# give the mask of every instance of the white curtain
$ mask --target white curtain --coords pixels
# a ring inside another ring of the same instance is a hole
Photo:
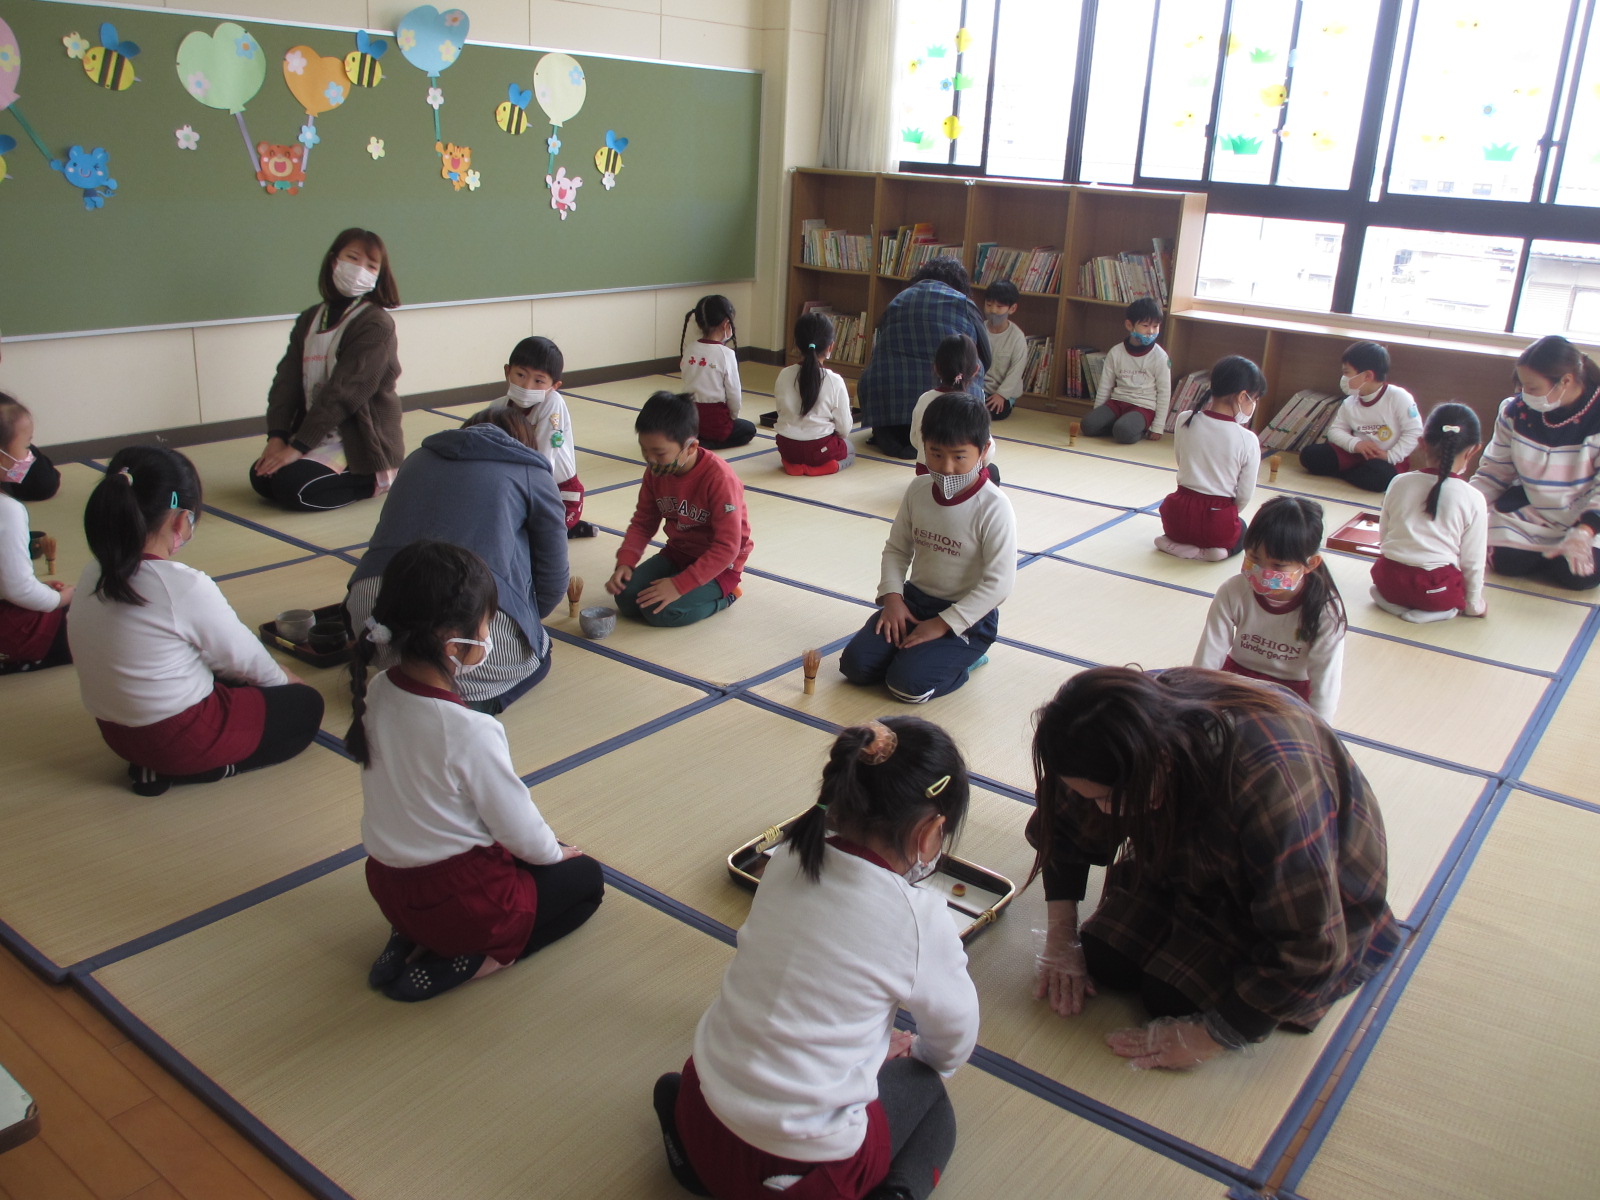
[[[827,35],[820,157],[822,167],[878,172],[896,169],[892,131],[894,64],[898,0],[831,0]]]

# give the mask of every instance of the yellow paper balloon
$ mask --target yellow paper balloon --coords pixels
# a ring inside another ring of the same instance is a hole
[[[965,53],[972,43],[972,37],[968,29],[964,27],[957,32],[954,41],[955,47],[958,53]]]
[[[1270,108],[1280,107],[1286,102],[1288,93],[1284,85],[1280,84],[1261,89],[1260,98],[1263,104]]]
[[[951,140],[955,140],[960,135],[962,128],[961,122],[957,116],[952,115],[945,118],[942,125],[944,135]]]

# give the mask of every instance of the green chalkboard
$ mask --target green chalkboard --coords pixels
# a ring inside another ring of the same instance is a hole
[[[333,235],[347,226],[371,227],[385,238],[404,302],[421,303],[640,287],[751,277],[754,265],[761,76],[753,73],[577,55],[588,82],[584,107],[561,129],[557,164],[583,180],[576,209],[561,220],[545,184],[550,126],[536,99],[528,107],[528,130],[514,137],[498,128],[495,115],[511,84],[530,89],[540,50],[469,44],[438,80],[446,101],[438,112],[446,140],[470,146],[481,187],[457,191],[441,177],[426,75],[405,60],[389,34],[381,84],[354,88],[342,106],[319,116],[302,192],[269,194],[259,185],[235,118],[192,99],[178,77],[176,53],[185,35],[228,19],[25,0],[0,0],[22,58],[16,109],[59,159],[73,145],[106,148],[117,192],[99,210],[86,210],[79,192],[41,156],[12,111],[0,112],[0,132],[15,139],[0,186],[0,332],[15,335],[239,319],[296,312],[314,301],[317,266]],[[355,32],[240,20],[267,57],[266,81],[243,114],[252,141],[295,145],[306,115],[283,81],[282,57],[297,44],[340,59],[356,49]],[[123,92],[97,86],[62,44],[75,31],[95,47],[106,21],[142,51],[132,62],[139,80]],[[613,189],[606,190],[594,160],[610,129],[629,140]],[[174,132],[187,124],[200,135],[196,150],[179,149]],[[384,142],[381,159],[368,154],[371,138]]]

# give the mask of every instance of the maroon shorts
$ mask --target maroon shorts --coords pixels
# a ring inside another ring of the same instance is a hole
[[[521,955],[533,930],[537,906],[537,887],[532,875],[520,866],[509,850],[498,844],[479,846],[439,862],[411,868],[390,867],[368,856],[365,864],[368,888],[383,914],[397,931],[434,953],[444,957],[482,954],[491,956],[505,966]]]
[[[1164,499],[1159,510],[1165,535],[1175,542],[1204,549],[1216,548],[1231,550],[1239,543],[1244,527],[1233,499],[1205,494],[1182,486]]]
[[[1131,413],[1138,414],[1143,420],[1146,432],[1150,431],[1155,415],[1155,410],[1112,399],[1105,404],[1118,418]]]
[[[43,660],[47,655],[67,614],[68,609],[58,608],[45,613],[23,608],[8,601],[0,600],[0,663],[31,663]]]
[[[803,440],[790,439],[782,435],[776,437],[777,447],[782,461],[789,464],[816,467],[835,461],[843,461],[848,455],[848,446],[844,439],[835,433],[819,439]]]
[[[692,1057],[684,1066],[675,1113],[679,1136],[692,1166],[712,1195],[722,1200],[768,1200],[778,1194],[790,1200],[860,1200],[887,1176],[893,1154],[888,1121],[878,1099],[867,1105],[868,1126],[861,1148],[849,1159],[826,1162],[808,1162],[784,1159],[754,1148],[731,1132],[705,1103]],[[775,1175],[801,1175],[801,1180],[779,1194],[763,1186],[763,1180]]]
[[[571,529],[581,518],[583,508],[584,488],[577,475],[557,485],[565,510],[565,527]]]
[[[266,721],[266,703],[261,689],[251,686],[234,686],[218,683],[208,697],[182,712],[148,726],[129,727],[101,720],[97,722],[107,745],[125,761],[165,775],[179,776],[198,774],[240,762],[254,753],[261,743]]]
[[[1359,466],[1367,461],[1362,455],[1346,450],[1327,442],[1328,447],[1334,454],[1338,463],[1338,470],[1341,475]],[[1410,470],[1410,456],[1397,463],[1392,464],[1394,471],[1399,474]]]
[[[1409,609],[1431,612],[1465,609],[1464,579],[1458,567],[1450,565],[1429,569],[1404,564],[1381,556],[1373,565],[1371,572],[1373,583],[1379,593],[1386,601]]]
[[[718,441],[725,440],[733,433],[733,417],[726,403],[720,401],[711,403],[696,402],[696,410],[699,423],[698,436],[701,441]]]
[[[1311,685],[1309,680],[1287,680],[1249,669],[1239,664],[1230,656],[1225,659],[1222,669],[1226,672],[1253,679],[1276,683],[1288,689],[1301,698],[1309,703],[1311,695]]]

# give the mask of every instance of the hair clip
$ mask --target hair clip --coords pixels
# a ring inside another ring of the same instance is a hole
[[[925,790],[925,796],[931,799],[940,795],[946,788],[951,780],[951,776],[945,775],[932,783]]]
[[[381,646],[390,644],[392,637],[392,632],[387,626],[378,622],[373,618],[369,616],[364,623],[369,640],[375,644]]]
[[[860,750],[859,757],[865,765],[880,765],[893,755],[898,745],[898,738],[895,732],[878,720],[870,720],[861,726],[873,733],[872,741]]]
[[[1461,433],[1461,427],[1457,425],[1441,425],[1441,431],[1445,433]]]
[[[131,470],[123,468],[113,473],[113,477],[122,477],[126,479],[130,487],[134,484],[134,479]]]
[[[174,510],[176,510],[180,507],[178,493],[175,491],[170,494],[170,502],[169,507]]]

